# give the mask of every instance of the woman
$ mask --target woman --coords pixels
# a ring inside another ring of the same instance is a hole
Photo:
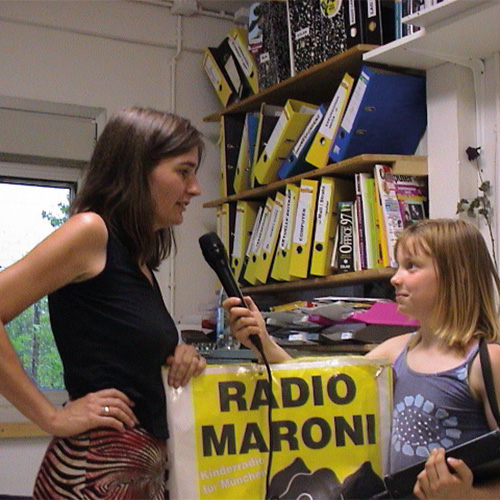
[[[177,388],[205,368],[205,362],[192,347],[179,343],[177,328],[165,307],[153,272],[174,246],[172,227],[183,222],[183,214],[192,198],[200,194],[196,173],[203,150],[202,136],[187,120],[168,113],[134,107],[125,109],[111,118],[98,140],[83,186],[73,203],[69,220],[19,261],[0,274],[0,392],[26,416],[54,437],[46,453],[35,486],[34,499],[63,498],[145,498],[149,499],[164,498],[167,436],[166,406],[161,373],[162,364],[169,365],[168,383]],[[44,295],[48,295],[51,324],[64,367],[65,383],[71,400],[62,408],[55,408],[28,379],[9,341],[3,326]]]

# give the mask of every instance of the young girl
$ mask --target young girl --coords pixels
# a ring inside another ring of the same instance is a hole
[[[478,354],[479,337],[484,337],[488,344],[497,395],[500,395],[500,345],[496,344],[499,326],[498,307],[500,280],[481,234],[474,226],[462,220],[422,220],[404,230],[396,245],[398,269],[391,280],[400,312],[419,321],[420,327],[416,333],[390,338],[366,355],[371,358],[385,358],[391,361],[394,371],[394,405],[390,454],[390,471],[394,472],[427,458],[424,470],[420,474],[413,489],[418,499],[500,499],[500,478],[478,485],[473,485],[473,474],[463,461],[452,458],[445,459],[444,450],[483,434],[497,427],[488,402]],[[224,304],[229,313],[230,324],[237,338],[246,345],[252,347],[247,339],[250,333],[260,334],[271,363],[289,359],[287,353],[274,343],[265,330],[265,324],[255,305],[249,300],[249,311],[237,306],[239,299],[230,298]]]
[[[201,194],[196,175],[203,149],[201,134],[185,119],[165,112],[135,107],[122,110],[111,118],[99,138],[83,185],[72,205],[70,219],[18,262],[0,273],[0,392],[27,417],[54,436],[41,466],[33,496],[35,500],[62,499],[165,499],[166,441],[168,436],[165,396],[161,371],[164,364],[170,365],[168,384],[178,388],[203,370],[205,362],[191,345],[180,344],[175,324],[164,304],[158,284],[153,273],[174,245],[172,229],[183,221],[183,215],[192,198]],[[55,408],[27,378],[2,326],[48,293],[50,320],[64,368],[64,379],[71,400],[62,408]]]

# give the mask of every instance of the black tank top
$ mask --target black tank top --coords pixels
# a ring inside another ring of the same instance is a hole
[[[174,322],[166,308],[156,278],[153,286],[142,272],[125,247],[110,235],[108,241],[106,265],[103,271],[95,277],[79,283],[70,284],[49,295],[49,307],[51,324],[58,349],[63,363],[65,384],[71,399],[76,399],[88,393],[107,388],[115,388],[124,392],[135,404],[133,410],[143,428],[155,436],[162,438],[168,438],[166,415],[166,402],[161,373],[161,368],[168,355],[172,354],[178,342],[178,333]]]

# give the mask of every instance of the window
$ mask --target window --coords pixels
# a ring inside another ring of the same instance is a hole
[[[66,218],[75,183],[47,181],[28,179],[0,178],[0,213],[11,215],[0,217],[0,241],[5,243],[0,246],[0,268],[6,268],[25,255],[38,243],[63,223]],[[62,365],[54,343],[48,315],[48,299],[44,297],[26,310],[6,326],[9,337],[27,373],[40,389],[45,390],[64,388]]]
[[[66,216],[70,201],[73,197],[81,174],[80,169],[54,166],[28,165],[0,162],[0,250],[0,269],[7,267],[24,256],[38,243],[61,225]],[[44,297],[9,323],[6,327],[10,339],[26,371],[39,388],[45,391],[64,389],[62,365],[54,342],[49,320],[47,298]]]

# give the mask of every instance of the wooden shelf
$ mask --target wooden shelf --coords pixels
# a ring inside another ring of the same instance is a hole
[[[449,62],[467,65],[474,59],[484,59],[492,55],[500,50],[500,32],[498,28],[500,20],[500,2],[496,0],[448,0],[422,13],[414,19],[407,19],[408,23],[421,25],[426,27],[412,34],[380,47],[376,48],[363,56],[364,61],[368,62],[421,70],[427,70]]]
[[[401,175],[418,175],[423,176],[427,175],[427,156],[382,155],[366,154],[354,157],[335,164],[332,164],[320,169],[316,169],[305,173],[242,192],[231,196],[208,202],[202,205],[205,208],[212,208],[228,202],[235,202],[241,199],[262,199],[275,192],[285,188],[287,183],[295,183],[299,181],[303,178],[319,178],[325,175],[343,176],[350,177],[359,172],[373,172],[373,166],[378,163],[389,164],[392,166],[394,174]]]
[[[284,105],[289,98],[305,101],[314,104],[319,104],[330,101],[335,90],[340,83],[345,73],[348,72],[354,77],[359,75],[364,54],[377,47],[373,45],[358,45],[350,49],[310,68],[286,80],[264,90],[239,102],[225,108],[204,118],[205,122],[218,122],[223,114],[244,113],[258,109],[262,103],[278,105]]]
[[[301,279],[293,281],[272,283],[261,285],[251,286],[242,288],[242,293],[251,295],[262,294],[294,292],[304,290],[309,290],[353,285],[377,281],[385,281],[390,279],[396,270],[392,268],[378,268],[369,270],[347,273],[341,273],[324,277]]]

